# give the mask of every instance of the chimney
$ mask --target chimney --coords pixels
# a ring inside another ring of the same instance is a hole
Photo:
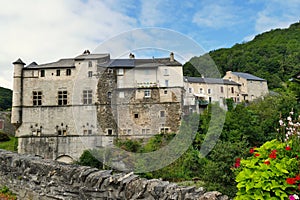
[[[89,50],[85,50],[83,53],[83,55],[89,55],[90,53],[90,51]]]
[[[130,53],[129,56],[130,59],[134,59],[135,58],[134,54]]]
[[[173,62],[174,62],[174,53],[172,51],[170,54],[170,61]]]

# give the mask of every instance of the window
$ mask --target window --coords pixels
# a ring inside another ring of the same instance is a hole
[[[108,92],[107,95],[110,100],[112,97],[112,93],[110,92]]]
[[[142,134],[150,134],[150,129],[142,129]]]
[[[200,88],[200,94],[204,93],[203,92],[203,88]]]
[[[164,69],[164,75],[167,76],[169,75],[169,73],[168,69]]]
[[[67,105],[67,101],[68,103],[67,98],[68,96],[67,91],[58,91],[58,105]]]
[[[208,89],[208,94],[211,94],[211,89]]]
[[[88,134],[91,135],[92,135],[92,130],[88,130]]]
[[[164,91],[165,96],[168,92],[167,90],[164,90]]]
[[[146,98],[150,98],[151,96],[151,91],[149,90],[145,90],[144,93],[144,97]]]
[[[40,76],[43,77],[45,77],[45,70],[41,70],[40,72]]]
[[[220,87],[221,93],[225,92],[224,91],[224,90],[223,86]]]
[[[234,93],[234,87],[231,87],[231,93]]]
[[[160,117],[163,118],[165,117],[165,111],[160,111]]]
[[[192,88],[188,88],[189,93],[192,93]]]
[[[209,101],[211,104],[212,100],[212,97],[209,97]]]
[[[131,133],[131,129],[124,129],[123,132],[124,135],[128,134],[129,136]]]
[[[4,128],[4,120],[1,119],[0,122],[0,130],[3,130]]]
[[[148,69],[147,68],[144,72],[145,75],[150,75],[150,70]]]
[[[92,90],[84,90],[83,93],[83,104],[92,104]]]
[[[33,91],[33,105],[36,106],[42,105],[42,92],[40,91]]]
[[[124,75],[124,70],[125,69],[122,68],[118,69],[118,75]]]
[[[93,72],[92,71],[88,71],[88,77],[92,77],[93,76]]]
[[[60,76],[60,70],[56,70],[56,76]]]
[[[169,80],[165,80],[165,86],[168,87],[169,85]]]
[[[162,126],[160,129],[160,132],[163,133],[168,133],[169,132],[169,128],[167,127]]]
[[[139,114],[137,113],[135,113],[134,116],[135,119],[139,118]]]
[[[66,72],[66,76],[71,76],[71,69],[67,69]]]
[[[92,67],[92,61],[89,61],[88,63],[88,67]]]
[[[113,134],[113,130],[111,129],[107,129],[107,133],[108,135],[112,135]]]
[[[119,96],[120,98],[124,98],[125,97],[124,92],[119,92]]]

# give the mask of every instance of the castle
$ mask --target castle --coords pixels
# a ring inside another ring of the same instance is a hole
[[[268,91],[266,80],[244,73],[230,72],[222,79],[183,77],[182,64],[175,60],[173,52],[167,58],[136,59],[132,53],[128,59],[112,59],[109,54],[91,54],[87,49],[83,54],[74,58],[62,59],[55,62],[43,64],[32,63],[27,65],[20,59],[14,62],[13,104],[11,121],[16,127],[16,135],[19,139],[18,148],[19,153],[28,153],[64,162],[72,162],[78,159],[84,150],[112,145],[115,138],[141,138],[148,137],[161,132],[165,133],[178,131],[183,114],[198,112],[210,102],[217,102],[223,107],[225,98],[232,98],[236,102],[255,99],[265,95]]]

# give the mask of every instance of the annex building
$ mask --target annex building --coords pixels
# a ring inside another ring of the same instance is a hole
[[[43,64],[32,63],[27,65],[20,59],[14,62],[14,72],[13,103],[11,121],[16,126],[16,135],[19,139],[18,148],[19,153],[26,153],[65,162],[71,162],[78,159],[84,150],[112,145],[115,138],[143,138],[152,136],[158,133],[178,132],[181,121],[182,115],[194,112],[199,112],[211,102],[219,103],[220,106],[225,108],[225,99],[232,98],[235,102],[250,101],[268,94],[267,81],[247,73],[233,72],[228,72],[223,79],[192,77],[183,77],[182,64],[175,60],[173,52],[166,58],[136,59],[132,53],[127,59],[112,59],[109,54],[91,54],[87,49],[84,53],[74,58],[61,59],[55,62]]]

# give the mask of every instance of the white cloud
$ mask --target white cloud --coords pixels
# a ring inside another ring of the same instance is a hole
[[[275,28],[286,28],[292,23],[299,21],[300,2],[297,0],[287,0],[283,1],[279,0],[275,0],[271,1],[267,1],[265,7],[262,11],[258,12],[255,27],[255,29],[257,33],[261,33]]]
[[[28,64],[33,61],[37,61],[38,63],[51,62],[63,57],[72,57],[81,53],[85,49],[94,49],[98,43],[119,33],[134,28],[136,20],[116,10],[109,5],[99,1],[89,1],[85,2],[72,0],[53,0],[49,1],[29,0],[24,1],[20,0],[13,0],[9,3],[2,3],[0,7],[0,21],[1,33],[0,42],[0,65],[1,69],[0,74],[0,86],[12,88],[12,70],[13,68],[11,63],[19,57]]]
[[[205,26],[216,29],[226,27],[231,27],[236,24],[240,22],[240,20],[236,14],[238,12],[238,8],[230,5],[230,4],[223,5],[221,4],[204,4],[202,8],[194,15],[193,19],[193,23],[195,23],[199,26]]]

